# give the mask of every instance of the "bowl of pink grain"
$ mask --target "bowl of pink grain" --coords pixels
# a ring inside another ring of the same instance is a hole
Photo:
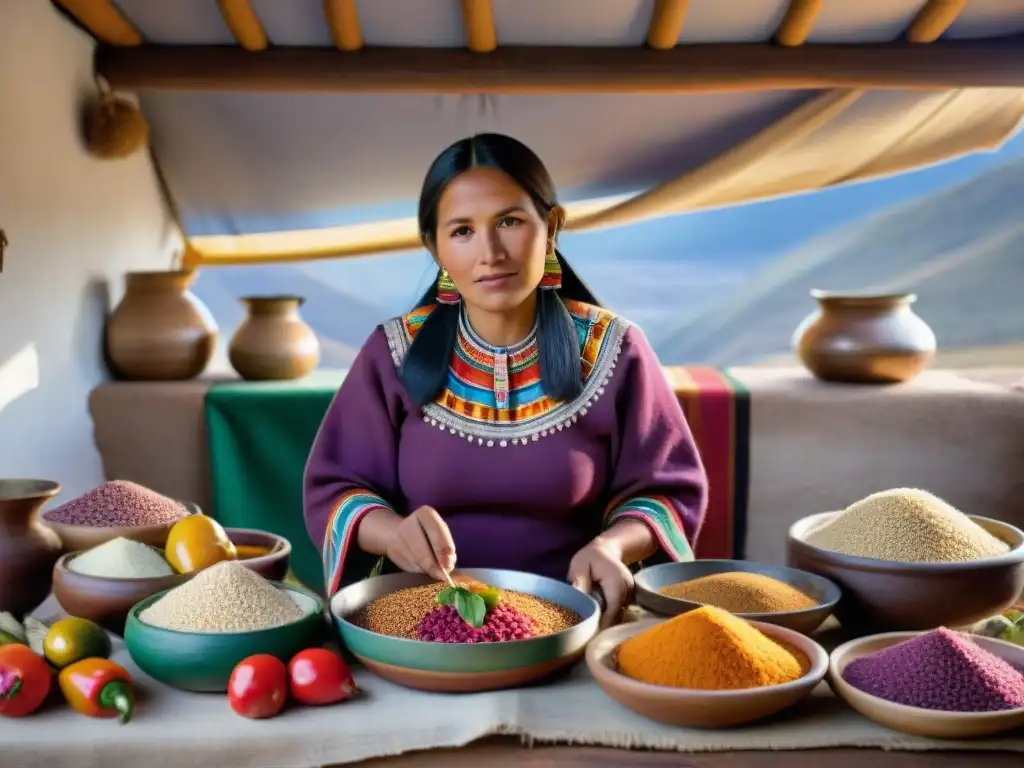
[[[835,694],[862,715],[893,730],[931,738],[948,739],[968,739],[998,735],[1024,726],[1024,647],[1002,640],[940,627],[926,632],[898,632],[872,635],[853,640],[837,647],[830,656],[828,682]]]
[[[44,513],[41,520],[61,537],[65,551],[74,552],[88,550],[117,538],[129,539],[160,548],[164,548],[170,528],[180,519],[201,512],[196,505],[175,500],[143,486],[129,481],[117,480],[107,482]]]

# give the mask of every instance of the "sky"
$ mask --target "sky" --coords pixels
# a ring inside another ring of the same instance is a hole
[[[657,251],[676,258],[680,255],[701,259],[727,256],[735,260],[745,254],[765,255],[789,250],[802,242],[883,209],[933,193],[939,189],[956,185],[1012,158],[1024,156],[1024,131],[1021,131],[997,152],[975,154],[930,167],[879,180],[855,183],[829,189],[760,202],[680,215],[615,229],[591,233],[569,234],[562,237],[568,251],[572,245],[585,249],[598,241],[603,248],[628,250],[643,242],[644,250]]]
[[[1013,158],[1024,156],[1024,130],[995,152],[975,154],[891,177],[759,202],[673,216],[616,228],[579,233],[565,233],[560,239],[560,248],[602,298],[616,289],[611,284],[624,257],[639,262],[673,261],[672,271],[658,269],[654,280],[670,279],[677,287],[682,281],[698,289],[703,285],[739,284],[759,267],[815,237],[895,205],[911,201],[965,181]],[[342,290],[357,288],[362,297],[396,312],[412,303],[435,273],[428,254],[421,252],[334,261],[309,262],[298,266],[301,270]]]

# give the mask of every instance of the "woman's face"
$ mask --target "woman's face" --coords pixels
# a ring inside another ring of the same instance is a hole
[[[526,303],[540,284],[549,241],[557,232],[559,212],[553,214],[551,224],[539,213],[528,193],[503,172],[491,168],[475,168],[460,175],[448,184],[439,202],[435,257],[452,278],[465,301],[472,307],[489,312],[508,312]]]

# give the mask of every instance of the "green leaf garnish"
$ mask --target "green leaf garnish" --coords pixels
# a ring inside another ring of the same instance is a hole
[[[458,588],[450,587],[446,587],[438,594],[436,599],[439,605],[446,606],[455,604],[455,596],[458,591]]]
[[[461,618],[472,627],[478,628],[483,625],[486,615],[486,604],[483,597],[468,590],[460,588],[454,593],[454,605]]]

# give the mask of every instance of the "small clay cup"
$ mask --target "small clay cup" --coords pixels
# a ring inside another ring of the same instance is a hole
[[[268,554],[256,557],[239,559],[245,566],[271,581],[282,581],[289,570],[292,547],[287,538],[263,530],[239,528],[224,528],[229,540],[237,546],[257,546],[269,549]]]
[[[76,572],[68,565],[82,552],[72,552],[59,558],[53,569],[53,593],[61,607],[68,615],[93,621],[114,634],[123,635],[127,614],[136,603],[157,593],[178,586],[191,578],[195,574],[178,574],[149,578],[113,578],[88,575]]]

